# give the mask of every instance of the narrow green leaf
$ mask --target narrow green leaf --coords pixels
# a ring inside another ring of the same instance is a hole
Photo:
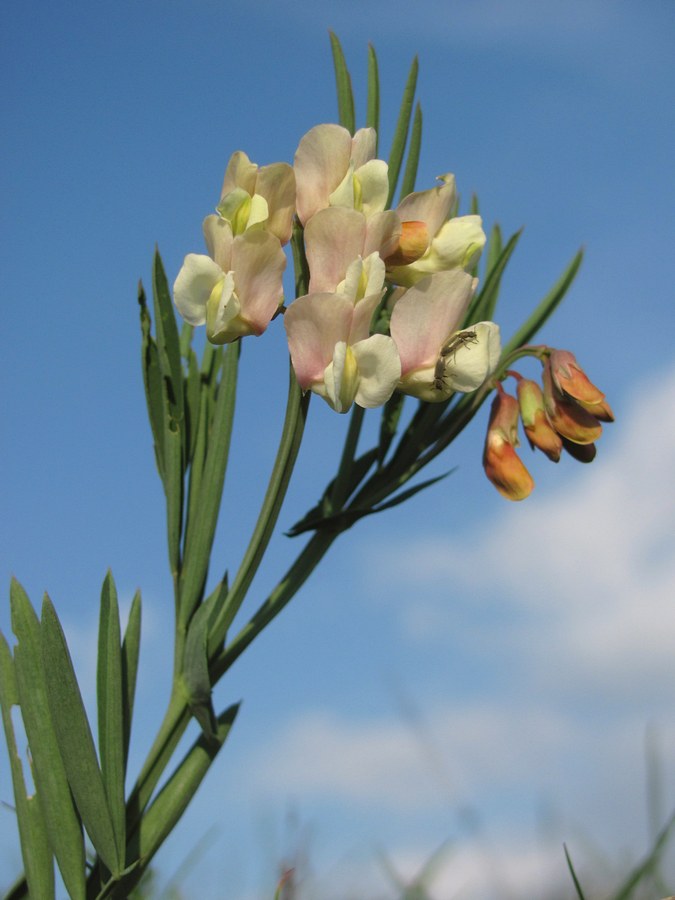
[[[405,402],[405,395],[400,392],[395,391],[389,400],[384,404],[381,415],[378,450],[378,465],[382,465],[393,440],[397,432],[398,425]]]
[[[45,595],[42,609],[41,632],[42,656],[47,688],[47,696],[60,754],[77,808],[90,839],[103,862],[114,876],[118,876],[123,868],[123,861],[120,857],[102,776],[99,768],[92,736],[63,631],[49,597]]]
[[[395,193],[407,140],[415,93],[418,71],[418,61],[416,56],[412,62],[404,92],[393,140],[388,163],[389,173],[389,194],[386,207],[390,207]]]
[[[366,126],[374,128],[376,132],[376,140],[379,141],[380,99],[379,70],[376,52],[373,46],[369,43],[368,48],[367,105]]]
[[[494,224],[488,240],[488,245],[485,257],[485,276],[487,276],[495,266],[501,254],[503,247],[501,228],[498,224]]]
[[[13,578],[10,589],[12,629],[18,640],[14,655],[15,672],[24,725],[32,756],[33,778],[51,846],[69,895],[77,900],[85,897],[85,861],[84,842],[79,818],[74,805],[60,753],[48,703],[47,690],[42,661],[39,620],[25,592],[19,583]]]
[[[182,682],[187,694],[189,707],[207,739],[216,741],[216,721],[212,701],[212,687],[209,675],[208,656],[208,645],[209,629],[214,603],[218,595],[212,595],[214,600],[203,602],[196,610],[190,622],[184,648],[182,674]]]
[[[211,415],[210,388],[205,382],[201,387],[199,401],[200,407],[198,427],[193,455],[190,463],[187,493],[187,509],[184,533],[183,548],[187,547],[191,541],[191,532],[201,516],[200,501],[201,481],[205,464]]]
[[[161,372],[166,384],[171,417],[181,422],[183,416],[183,378],[179,335],[170,292],[162,261],[158,250],[156,248],[153,261],[153,291],[156,337]]]
[[[444,479],[454,472],[455,468],[438,476],[434,477],[403,491],[388,501],[380,504],[372,508],[371,513],[378,513],[396,506],[406,501],[421,491]]]
[[[30,896],[49,899],[54,897],[54,881],[53,858],[48,838],[46,825],[36,796],[28,797],[23,772],[23,766],[18,752],[10,708],[18,704],[18,690],[15,679],[14,664],[9,646],[0,631],[0,705],[13,785],[15,808],[26,881]]]
[[[237,373],[240,349],[240,341],[229,345],[223,357],[222,373],[219,384],[211,432],[209,436],[207,453],[200,485],[198,508],[200,514],[196,516],[184,549],[184,560],[181,575],[179,625],[185,629],[203,594],[222,495],[229,450],[236,396]]]
[[[631,900],[634,896],[635,889],[648,877],[657,872],[660,858],[665,849],[675,824],[675,812],[663,827],[656,840],[644,859],[632,870],[612,900]]]
[[[480,321],[488,321],[492,319],[497,302],[502,275],[516,247],[522,233],[522,229],[512,236],[499,254],[494,264],[488,271],[482,288],[474,298],[464,320],[467,325]]]
[[[573,866],[571,858],[566,845],[563,844],[564,851],[567,863],[577,894],[579,900],[586,900]]]
[[[137,836],[137,855],[147,865],[182,815],[201,783],[215,757],[227,738],[238,711],[239,705],[232,705],[217,718],[217,739],[213,741],[207,740],[202,734],[193,745],[162,789],[141,820],[139,832]]]
[[[123,728],[124,766],[126,771],[133,713],[140,647],[141,627],[141,596],[140,591],[136,591],[131,606],[121,650],[121,666],[123,691],[122,695],[123,709]]]
[[[418,101],[416,105],[407,157],[406,165],[401,185],[400,196],[401,199],[414,191],[418,168],[421,148],[422,130],[423,120],[421,106]]]
[[[503,358],[511,352],[521,346],[527,344],[552,314],[564,297],[575,277],[583,259],[583,251],[579,250],[561,277],[551,290],[543,299],[533,313],[513,336],[503,349],[502,354]]]
[[[164,475],[163,459],[164,455],[163,444],[163,416],[162,381],[157,346],[151,334],[151,320],[147,305],[145,293],[141,282],[139,282],[138,293],[138,300],[140,307],[140,318],[142,339],[141,348],[142,373],[149,419],[153,438],[157,468],[162,479]]]
[[[99,625],[97,671],[97,697],[99,750],[101,762],[101,772],[116,841],[118,858],[124,860],[125,836],[125,771],[124,692],[122,668],[121,637],[117,593],[112,574],[108,570],[102,586]]]
[[[167,416],[165,420],[164,443],[164,486],[166,501],[167,531],[167,538],[169,561],[173,577],[176,578],[181,569],[181,542],[183,518],[183,494],[184,488],[183,447],[184,443],[183,432],[184,424],[173,418]]]
[[[334,65],[338,105],[338,115],[340,124],[349,130],[352,136],[355,132],[355,115],[353,94],[351,80],[340,42],[337,36],[332,31],[329,32]]]
[[[477,194],[473,193],[471,198],[470,211],[470,215],[479,215],[480,211],[479,206],[479,202]]]
[[[186,425],[185,429],[186,439],[185,455],[187,464],[191,462],[194,455],[197,438],[201,408],[201,377],[196,355],[192,348],[188,348],[186,357],[188,370],[185,385],[185,413]]]

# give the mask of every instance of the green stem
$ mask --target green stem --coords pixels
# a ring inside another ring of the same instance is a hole
[[[216,652],[225,638],[227,631],[240,607],[258,569],[273,533],[288,488],[299,450],[306,420],[310,394],[303,396],[292,369],[289,365],[289,388],[285,418],[279,447],[262,506],[250,541],[226,601],[211,628],[209,642],[210,655]]]

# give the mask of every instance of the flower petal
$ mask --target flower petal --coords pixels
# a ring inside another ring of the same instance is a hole
[[[221,201],[229,193],[237,188],[243,188],[250,196],[255,192],[256,176],[258,170],[258,166],[252,162],[244,151],[236,151],[230,158],[225,173],[221,193]]]
[[[296,204],[298,216],[303,225],[318,211],[328,206],[328,197],[342,181],[348,167],[352,153],[352,138],[347,129],[335,124],[322,124],[311,129],[301,139],[294,158],[294,164],[297,192]]]
[[[475,280],[463,270],[457,269],[428,276],[409,289],[397,300],[391,315],[390,331],[399,351],[403,375],[417,368],[435,365],[441,348],[450,334],[456,331],[467,309],[475,287]]]
[[[266,328],[283,299],[283,291],[282,278],[286,263],[286,258],[279,241],[274,235],[262,230],[251,230],[235,238],[232,247],[232,267],[234,275],[235,289],[241,305],[241,314],[252,326],[254,332],[260,334]]]
[[[355,169],[359,168],[375,156],[377,139],[376,131],[371,127],[358,129],[351,141],[350,157],[353,162]]]
[[[207,303],[215,286],[225,278],[225,272],[207,255],[189,254],[185,258],[183,265],[174,283],[174,302],[181,315],[188,324],[195,326],[203,325],[206,321],[206,309]]]
[[[310,271],[309,293],[334,291],[339,283],[344,279],[349,265],[363,254],[363,248],[366,231],[366,221],[362,213],[346,208],[331,207],[318,211],[307,223],[304,234],[306,255]]]
[[[455,179],[453,174],[448,173],[437,178],[442,184],[426,191],[414,192],[406,196],[399,204],[396,210],[402,221],[420,221],[424,222],[430,235],[435,235],[448,218],[456,197]]]
[[[335,347],[339,342],[347,342],[354,309],[352,303],[348,298],[338,294],[324,293],[306,295],[295,300],[284,313],[284,322],[293,366],[300,387],[305,391],[315,382],[323,379],[325,368],[333,358]]]
[[[259,168],[256,184],[256,192],[266,199],[269,209],[269,217],[266,227],[271,232],[284,244],[290,240],[292,229],[292,222],[295,211],[296,192],[295,175],[292,167],[286,163],[277,163]]]
[[[233,237],[232,229],[228,221],[217,215],[209,215],[203,221],[203,232],[209,255],[225,273],[231,269],[231,256]]]
[[[352,349],[357,362],[359,374],[359,384],[355,399],[356,403],[365,408],[373,408],[383,405],[391,396],[400,377],[401,367],[399,355],[394,341],[385,335],[375,334],[365,340],[353,344]]]
[[[492,322],[480,322],[468,327],[464,332],[472,335],[473,339],[462,343],[448,355],[448,360],[444,369],[443,382],[453,391],[471,392],[481,386],[497,367],[501,353],[500,331],[498,325]]]

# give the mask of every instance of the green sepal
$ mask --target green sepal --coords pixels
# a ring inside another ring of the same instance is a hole
[[[12,779],[18,829],[27,887],[30,895],[48,900],[54,897],[55,885],[52,853],[42,812],[37,796],[28,796],[24,778],[22,763],[18,752],[11,714],[11,708],[19,704],[12,654],[4,636],[0,631],[0,705]]]
[[[372,44],[368,44],[367,97],[366,126],[374,129],[376,133],[376,156],[379,137],[380,103],[379,68],[376,52]]]
[[[124,686],[122,670],[121,636],[117,593],[112,573],[108,571],[102,584],[99,624],[97,670],[98,741],[101,764],[101,772],[117,846],[118,859],[123,860],[125,843],[125,781]]]
[[[415,108],[407,158],[399,196],[402,199],[414,191],[418,168],[421,149],[422,131],[423,117],[420,103],[418,102]]]
[[[133,713],[140,648],[141,628],[141,616],[142,608],[140,591],[137,590],[133,598],[121,650],[121,667],[123,691],[122,695],[123,711],[123,734],[124,766],[126,771]]]
[[[93,846],[113,876],[119,876],[124,865],[123,854],[118,846],[103,779],[96,755],[93,739],[63,631],[50,599],[45,595],[42,608],[41,629],[42,657],[47,688],[47,697],[60,754],[77,808]]]
[[[407,140],[412,112],[418,72],[418,59],[414,56],[404,91],[398,118],[388,162],[389,184],[389,193],[386,206],[390,207],[395,193]]]
[[[335,73],[338,107],[338,116],[340,124],[347,129],[353,135],[355,131],[355,112],[352,85],[350,76],[340,42],[337,36],[331,31],[329,33]]]

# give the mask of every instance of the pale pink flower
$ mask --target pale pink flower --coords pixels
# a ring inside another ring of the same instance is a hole
[[[253,227],[263,227],[274,235],[284,244],[290,239],[295,208],[295,178],[293,168],[286,163],[277,163],[262,167],[252,163],[244,151],[237,151],[231,156],[225,173],[220,200],[217,210],[220,216],[228,221],[235,236]]]

